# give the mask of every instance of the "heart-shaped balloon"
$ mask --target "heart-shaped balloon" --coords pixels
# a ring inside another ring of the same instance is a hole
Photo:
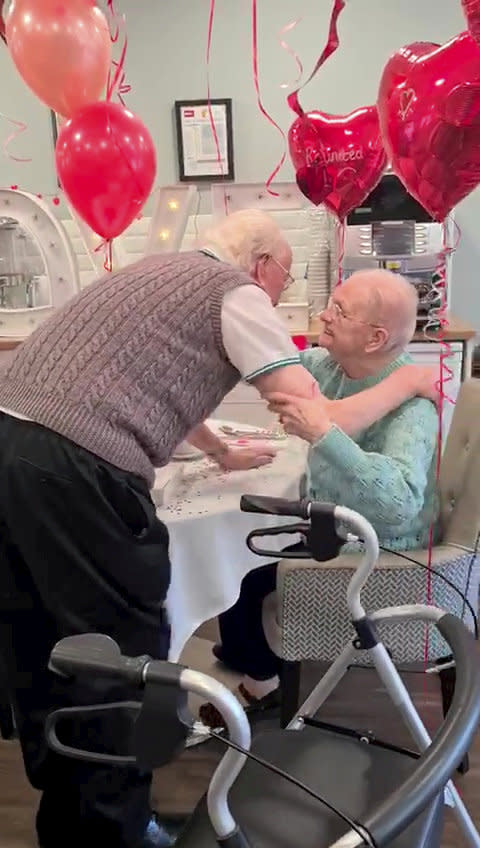
[[[467,20],[469,32],[480,46],[480,0],[462,0],[462,6]]]
[[[480,181],[480,51],[469,33],[463,33],[441,47],[432,46],[428,52],[425,45],[415,52],[416,45],[411,45],[393,56],[386,65],[380,85],[378,105],[383,142],[393,169],[408,190],[436,220],[442,220]]]
[[[289,130],[289,146],[291,158],[296,171],[297,184],[304,195],[316,205],[324,203],[342,220],[365,199],[378,182],[386,165],[386,156],[381,139],[376,106],[361,107],[347,115],[332,115],[319,111],[312,111],[298,117]]]

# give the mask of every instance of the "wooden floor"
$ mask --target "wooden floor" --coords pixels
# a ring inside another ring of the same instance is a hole
[[[369,670],[354,669],[350,673],[321,711],[322,717],[364,730],[371,729],[380,737],[389,741],[408,744],[408,735],[399,725],[395,712],[373,672]],[[36,844],[33,825],[37,797],[24,778],[18,742],[0,742],[0,848],[33,848]],[[217,742],[210,742],[188,750],[174,763],[156,773],[154,782],[153,805],[161,814],[188,814],[203,793],[222,752]],[[441,719],[439,690],[437,678],[410,672],[404,679],[430,732],[434,731]],[[471,771],[456,782],[478,828],[480,826],[480,734],[471,750]],[[442,848],[461,848],[463,842],[449,813]],[[307,692],[318,677],[318,668],[313,665],[304,668],[302,686]]]

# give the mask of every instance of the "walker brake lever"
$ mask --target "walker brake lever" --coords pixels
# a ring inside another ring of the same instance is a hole
[[[311,552],[307,549],[298,553],[286,552],[273,551],[259,548],[253,543],[252,539],[268,536],[277,536],[283,534],[295,535],[299,534],[306,535],[310,529],[309,523],[303,522],[290,525],[282,525],[259,529],[250,532],[247,537],[246,543],[250,551],[257,555],[266,557],[279,558],[306,559],[311,558]]]

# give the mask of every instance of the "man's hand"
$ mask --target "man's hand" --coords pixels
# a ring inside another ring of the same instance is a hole
[[[306,399],[281,393],[272,393],[267,397],[269,410],[279,415],[279,419],[286,432],[299,437],[312,444],[325,435],[332,425],[328,413],[327,402],[322,398]]]
[[[229,446],[226,451],[214,457],[216,461],[223,470],[236,471],[246,470],[256,468],[270,464],[276,455],[276,450],[265,445],[257,445],[246,448],[237,448]]]

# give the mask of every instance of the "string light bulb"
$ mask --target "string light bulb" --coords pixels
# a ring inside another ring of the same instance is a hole
[[[168,207],[171,211],[175,211],[178,210],[179,205],[177,200],[173,199],[172,199],[168,201]]]
[[[159,232],[159,238],[163,241],[167,241],[170,237],[170,231],[166,229],[164,229]]]

